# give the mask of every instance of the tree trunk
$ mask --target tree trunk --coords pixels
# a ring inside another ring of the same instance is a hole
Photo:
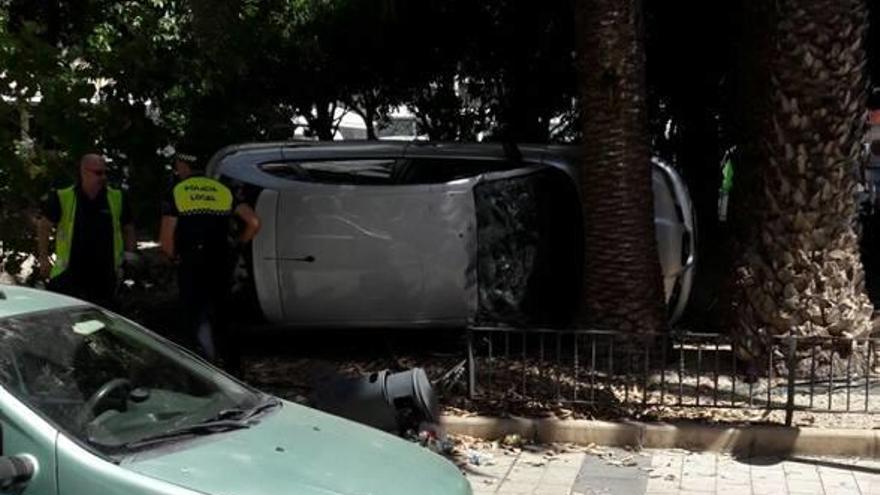
[[[377,102],[381,100],[373,90],[367,89],[362,93],[352,95],[346,102],[346,107],[360,117],[361,117],[365,125],[365,138],[368,140],[378,140],[378,136],[376,130],[376,122],[379,115],[379,106]]]
[[[779,335],[864,337],[870,330],[872,307],[864,291],[864,276],[854,224],[856,215],[854,166],[857,161],[864,120],[866,83],[864,73],[866,59],[863,43],[868,22],[863,0],[779,0],[769,39],[769,93],[765,102],[754,102],[760,117],[754,150],[747,158],[754,160],[756,179],[749,185],[734,184],[734,189],[745,189],[750,199],[736,206],[752,209],[744,215],[755,221],[756,228],[737,267],[734,335],[740,338],[740,351],[747,358],[765,362],[770,336]],[[824,349],[818,361],[827,363],[832,349]]]
[[[610,328],[642,333],[660,330],[665,326],[665,315],[661,292],[661,278],[653,222],[652,170],[647,132],[644,60],[640,0],[591,0],[578,2],[579,40],[583,114],[584,161],[582,171],[582,185],[585,234],[584,297],[582,319],[592,326]]]
[[[319,101],[314,104],[315,114],[306,114],[306,118],[313,133],[322,141],[332,141],[334,137],[335,131],[334,120],[335,104],[328,103],[325,101]]]

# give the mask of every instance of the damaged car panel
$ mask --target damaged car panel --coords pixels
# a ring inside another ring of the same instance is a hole
[[[467,183],[440,188],[429,185],[376,185],[365,187],[344,183],[313,182],[302,178],[279,191],[275,215],[267,221],[275,230],[275,263],[278,268],[279,295],[285,320],[304,323],[347,324],[361,326],[427,322],[464,321],[469,313],[467,289],[470,285],[467,270],[460,269],[470,261],[472,249],[473,204]],[[302,166],[323,169],[328,162],[311,160]],[[364,161],[348,160],[343,166],[351,168]]]
[[[452,463],[412,443],[350,421],[272,397],[240,383],[185,350],[112,313],[66,296],[25,288],[0,286],[0,458],[23,468],[14,480],[0,477],[0,485],[14,492],[33,495],[99,493],[107,495],[223,495],[295,493],[300,494],[471,494],[469,484]]]
[[[570,177],[558,169],[546,167],[533,167],[524,172],[489,175],[476,185],[474,191],[477,208],[479,296],[477,322],[504,322],[520,324],[563,325],[571,321],[580,296],[583,236],[579,197]]]
[[[253,261],[249,267],[261,311],[270,322],[293,326],[405,327],[422,326],[459,327],[477,322],[560,326],[571,322],[579,297],[582,268],[582,226],[579,191],[579,149],[568,146],[508,146],[473,143],[334,142],[232,146],[217,153],[209,165],[210,173],[231,185],[242,184],[257,192],[250,196],[265,225],[253,244]],[[678,319],[687,304],[695,262],[694,214],[686,188],[677,173],[659,160],[653,160],[653,181],[657,238],[670,321]]]

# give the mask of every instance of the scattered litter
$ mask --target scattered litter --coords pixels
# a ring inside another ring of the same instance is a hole
[[[606,460],[607,464],[619,467],[628,467],[637,466],[637,462],[634,460],[633,456],[629,455],[619,459],[611,458]]]
[[[466,457],[469,463],[473,465],[480,466],[486,466],[494,464],[494,458],[491,454],[471,449],[466,450]]]
[[[436,453],[443,455],[449,455],[453,453],[455,449],[455,442],[449,438],[440,430],[436,426],[425,423],[417,434],[411,430],[407,433],[407,438]]]
[[[671,449],[667,449],[667,452],[671,453],[675,453],[687,455],[691,455],[692,453],[693,452],[684,449],[678,448],[673,448]]]
[[[521,448],[525,443],[521,435],[517,434],[508,434],[501,440],[501,444],[505,446],[510,447]]]
[[[608,457],[613,457],[613,452],[605,448],[596,445],[592,443],[585,448],[584,452],[601,458]]]

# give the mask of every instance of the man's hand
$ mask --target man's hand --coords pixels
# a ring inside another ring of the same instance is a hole
[[[159,236],[160,250],[166,259],[173,261],[176,257],[175,242],[175,234],[177,221],[177,217],[168,215],[163,215],[160,226],[160,232]]]
[[[236,208],[234,212],[237,217],[244,223],[244,228],[239,236],[238,241],[241,244],[245,244],[253,239],[261,228],[261,222],[255,211],[246,203],[241,203]]]

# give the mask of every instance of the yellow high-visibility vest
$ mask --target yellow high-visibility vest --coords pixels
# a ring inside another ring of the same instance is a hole
[[[66,188],[57,190],[61,212],[60,219],[57,225],[55,243],[55,262],[51,272],[51,277],[55,278],[65,272],[69,265],[73,239],[77,205],[76,200],[76,190],[74,185]],[[124,249],[121,223],[122,207],[122,192],[117,189],[108,187],[106,193],[111,215],[113,234],[114,267],[119,268],[122,262]]]
[[[233,197],[232,193],[225,185],[213,179],[201,176],[193,176],[182,181],[173,188],[173,198],[179,215],[183,216],[197,214],[228,215],[232,213]]]

